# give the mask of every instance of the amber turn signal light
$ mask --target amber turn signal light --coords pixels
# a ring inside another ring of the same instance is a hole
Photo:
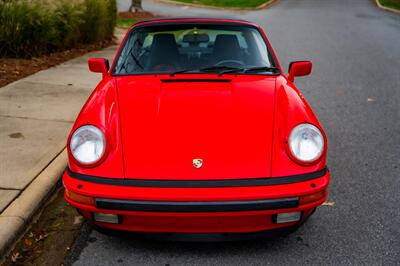
[[[323,199],[327,193],[327,191],[325,190],[324,190],[311,194],[303,196],[302,195],[299,199],[299,203],[300,205],[309,203],[317,201]]]
[[[66,189],[66,196],[71,200],[78,203],[90,205],[95,205],[95,199],[91,197],[86,196],[73,192],[70,191]]]

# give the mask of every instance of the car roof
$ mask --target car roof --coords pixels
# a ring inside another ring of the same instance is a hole
[[[233,24],[244,25],[248,25],[258,27],[260,27],[256,24],[248,21],[235,18],[225,18],[205,17],[169,17],[165,18],[156,18],[145,20],[140,21],[134,24],[132,27],[145,26],[149,25],[169,24],[200,23]]]

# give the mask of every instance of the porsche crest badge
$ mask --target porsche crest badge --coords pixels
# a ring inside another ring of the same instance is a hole
[[[203,164],[203,159],[193,159],[192,162],[193,166],[198,169],[199,168],[201,168]]]

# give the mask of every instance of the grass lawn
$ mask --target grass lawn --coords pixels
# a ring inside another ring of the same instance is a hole
[[[128,28],[133,25],[136,21],[139,21],[136,19],[126,18],[119,16],[117,16],[116,25],[117,27],[124,28]]]
[[[400,0],[379,0],[380,4],[386,7],[392,8],[400,10]]]
[[[257,7],[267,2],[269,2],[272,0],[176,0],[174,1],[180,2],[205,5],[220,7],[227,7],[246,8],[252,8]]]

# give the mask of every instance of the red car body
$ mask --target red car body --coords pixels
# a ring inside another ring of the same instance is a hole
[[[81,165],[68,150],[69,165],[63,176],[63,183],[66,189],[65,197],[68,203],[77,208],[85,218],[104,228],[146,233],[150,235],[168,233],[168,237],[175,233],[180,236],[189,236],[193,239],[201,240],[203,235],[233,238],[237,236],[248,236],[289,232],[303,222],[326,200],[329,181],[329,172],[326,167],[327,140],[321,125],[307,102],[293,83],[294,77],[308,74],[311,70],[311,62],[298,62],[293,64],[288,77],[283,74],[273,75],[200,73],[114,76],[102,59],[90,59],[89,66],[92,71],[103,73],[103,78],[87,101],[76,120],[71,132],[86,124],[94,125],[103,131],[106,139],[106,150],[101,160],[91,165]],[[288,140],[291,129],[302,123],[308,123],[317,127],[323,135],[325,144],[323,152],[319,159],[311,163],[300,163],[288,150]],[[165,19],[140,22],[129,30],[149,25],[167,23],[229,23],[254,27],[261,33],[266,43],[270,46],[263,30],[255,24],[236,20],[206,19]],[[276,214],[301,211],[301,218],[297,221],[276,223]],[[95,221],[94,213],[115,214],[118,218],[117,222]],[[192,160],[200,158],[204,161],[201,168],[193,167]],[[271,48],[271,52],[281,73],[281,68]],[[71,135],[67,143],[69,148]]]

